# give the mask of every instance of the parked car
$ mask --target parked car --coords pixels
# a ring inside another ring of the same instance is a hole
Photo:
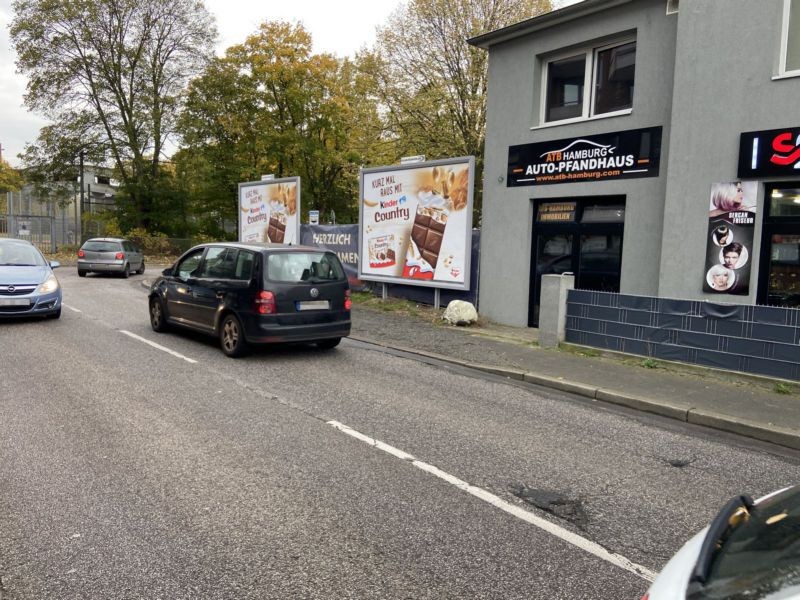
[[[767,600],[800,600],[800,485],[775,492],[754,502],[749,496],[737,496],[727,503],[710,525],[688,541],[663,569],[642,600],[710,600],[714,599]]]
[[[13,317],[42,316],[58,319],[61,313],[62,289],[52,269],[59,267],[60,263],[56,261],[48,262],[37,248],[29,241],[12,239],[0,239],[0,317]]]
[[[139,247],[129,240],[120,238],[93,238],[85,241],[79,250],[77,266],[79,276],[84,277],[91,272],[119,274],[127,279],[132,271],[141,274],[145,272],[145,260],[144,255]]]
[[[152,284],[149,295],[150,322],[154,331],[161,332],[173,326],[199,331],[218,337],[223,352],[230,357],[242,356],[251,344],[282,342],[313,342],[320,348],[329,349],[338,345],[342,337],[349,336],[351,327],[351,301],[348,281],[342,265],[334,253],[313,247],[235,243],[213,243],[196,246],[185,253]]]

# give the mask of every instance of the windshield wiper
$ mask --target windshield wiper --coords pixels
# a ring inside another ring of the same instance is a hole
[[[710,525],[699,552],[698,558],[689,580],[686,597],[690,598],[695,594],[701,591],[706,584],[713,560],[728,539],[732,531],[749,519],[750,511],[754,505],[752,498],[746,495],[740,495],[733,498],[722,508]]]

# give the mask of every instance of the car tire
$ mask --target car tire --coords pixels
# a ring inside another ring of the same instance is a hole
[[[54,312],[47,315],[46,314],[46,318],[51,319],[59,319],[61,315],[61,308],[60,308]]]
[[[247,352],[248,348],[240,320],[233,314],[229,314],[223,317],[219,332],[220,344],[222,350],[225,355],[234,358],[243,356]]]
[[[157,332],[165,332],[168,328],[163,303],[159,297],[151,297],[149,303],[150,324],[152,329]]]
[[[145,264],[144,260],[142,260],[140,268],[135,272],[138,274],[143,274],[145,271]]]
[[[339,345],[341,338],[337,337],[338,338],[331,338],[317,341],[316,344],[318,348],[325,350],[332,349]]]
[[[79,269],[78,272],[78,276],[81,277],[85,277],[88,271]]]
[[[123,278],[129,278],[130,274],[130,264],[126,263],[123,270],[122,275]]]

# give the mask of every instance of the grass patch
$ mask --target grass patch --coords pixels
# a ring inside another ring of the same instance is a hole
[[[783,395],[789,395],[793,393],[792,387],[782,382],[776,382],[773,387],[772,392]]]
[[[369,309],[416,317],[432,323],[442,324],[441,311],[440,311],[431,306],[423,305],[405,299],[389,297],[385,299],[368,292],[362,292],[352,291],[351,298],[355,304]]]
[[[577,346],[570,344],[562,344],[558,347],[562,350],[578,356],[589,357],[599,357],[603,354],[598,350],[592,348]]]
[[[646,359],[645,359],[640,362],[640,366],[650,369],[654,369],[658,368],[659,365],[657,361],[653,359],[649,358],[648,358]]]

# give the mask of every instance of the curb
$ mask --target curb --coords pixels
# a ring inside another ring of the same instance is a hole
[[[582,383],[520,370],[469,362],[451,357],[390,344],[359,336],[351,335],[351,339],[480,371],[577,395],[586,398],[626,407],[641,411],[655,414],[669,418],[751,438],[794,449],[800,449],[800,431],[777,426],[771,423],[762,423],[697,408],[693,406],[629,395],[618,391],[599,388]]]

